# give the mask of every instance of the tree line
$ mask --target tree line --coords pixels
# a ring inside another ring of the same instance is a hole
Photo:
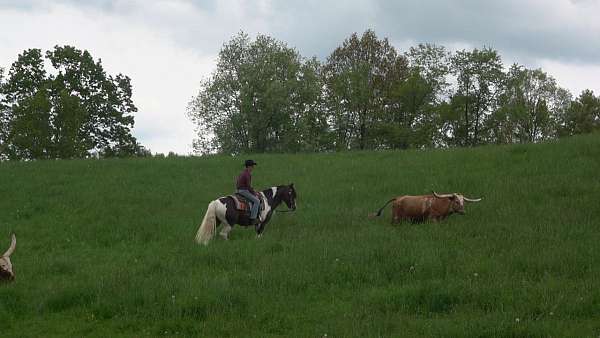
[[[117,156],[146,155],[150,152],[140,145],[131,133],[134,122],[133,115],[137,110],[131,98],[132,88],[129,77],[120,74],[113,76],[105,73],[100,59],[96,62],[88,51],[83,51],[71,46],[56,46],[53,50],[47,51],[44,55],[40,49],[29,49],[24,51],[6,72],[0,67],[0,159],[24,160],[64,158],[84,158],[94,155],[106,157]]]
[[[219,54],[216,70],[201,82],[200,91],[189,103],[187,115],[197,127],[198,134],[192,145],[198,153],[305,152],[376,149],[430,148],[535,142],[576,134],[591,132],[600,128],[600,98],[590,90],[584,90],[575,98],[542,69],[529,69],[517,63],[505,68],[498,52],[490,48],[450,52],[445,47],[431,44],[420,44],[401,54],[386,38],[380,40],[371,29],[360,35],[352,34],[323,61],[301,56],[298,51],[269,36],[259,34],[254,40],[242,31],[224,44]],[[95,60],[90,53],[71,46],[55,46],[53,50],[28,49],[22,52],[8,70],[0,67],[0,160],[10,159],[17,160],[126,156],[147,156],[151,154],[131,134],[137,109],[133,102],[130,78],[122,74],[114,76],[106,73],[100,60]]]
[[[600,99],[590,90],[585,90],[576,98],[567,90],[559,86],[554,78],[540,69],[529,69],[517,63],[505,68],[498,51],[488,48],[450,52],[445,47],[431,44],[421,44],[401,54],[386,38],[380,40],[371,29],[360,35],[352,34],[322,62],[315,58],[306,58],[284,43],[266,35],[258,35],[254,40],[242,31],[224,44],[219,54],[216,70],[201,83],[200,91],[188,105],[188,115],[198,128],[193,148],[201,153],[299,152],[352,150],[357,149],[395,149],[444,147],[537,142],[569,135],[591,132],[600,128]]]

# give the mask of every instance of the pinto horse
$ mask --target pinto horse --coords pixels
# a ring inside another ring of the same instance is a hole
[[[235,201],[229,196],[217,198],[210,202],[202,222],[197,232],[195,239],[197,243],[207,245],[210,240],[214,235],[217,227],[221,224],[223,225],[220,235],[227,240],[230,232],[235,224],[243,226],[250,226],[248,210],[237,210]],[[292,182],[290,185],[282,185],[273,187],[266,189],[259,193],[264,201],[264,208],[261,208],[259,216],[259,222],[254,226],[258,237],[261,237],[266,225],[270,220],[272,215],[275,210],[283,201],[291,212],[296,209],[296,191]]]

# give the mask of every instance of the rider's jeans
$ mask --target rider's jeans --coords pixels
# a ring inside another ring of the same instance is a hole
[[[243,190],[241,189],[236,192],[245,197],[249,200],[251,201],[251,213],[250,218],[252,219],[256,219],[258,214],[260,203],[259,199],[252,193],[248,190]]]

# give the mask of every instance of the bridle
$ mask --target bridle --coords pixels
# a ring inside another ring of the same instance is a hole
[[[290,209],[289,206],[287,210],[273,210],[273,212],[282,213],[292,212],[296,211],[295,207],[294,209]],[[295,200],[294,203],[295,205]]]

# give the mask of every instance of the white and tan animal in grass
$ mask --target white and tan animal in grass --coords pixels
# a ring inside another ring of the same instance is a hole
[[[0,281],[10,281],[14,280],[14,274],[10,257],[14,251],[16,246],[16,238],[15,234],[12,234],[10,247],[8,249],[0,258]]]

